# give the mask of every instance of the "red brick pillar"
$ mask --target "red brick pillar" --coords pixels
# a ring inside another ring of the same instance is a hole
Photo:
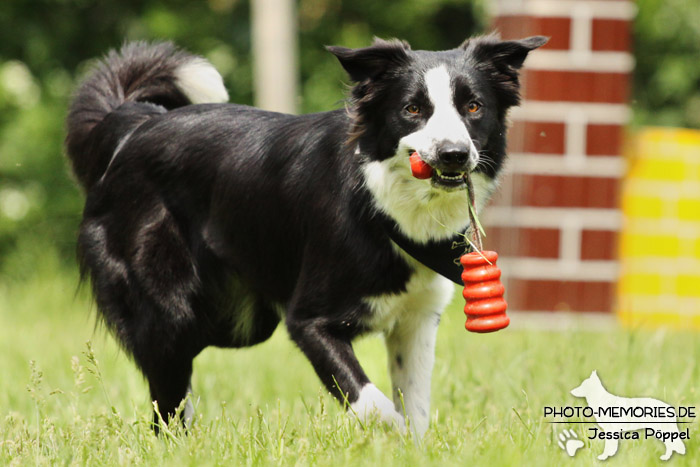
[[[633,60],[630,50],[630,28],[636,9],[632,2],[623,0],[500,0],[494,2],[494,26],[505,39],[539,35],[551,36],[549,43],[528,56],[523,73],[523,104],[511,112],[512,126],[509,135],[509,174],[505,179],[498,197],[486,214],[487,234],[486,246],[499,250],[510,309],[524,311],[612,311],[615,286],[618,277],[617,234],[621,226],[619,190],[625,167],[622,151],[623,129],[631,114],[627,104]]]

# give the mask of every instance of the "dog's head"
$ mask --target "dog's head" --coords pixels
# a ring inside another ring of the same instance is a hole
[[[593,370],[590,376],[586,379],[577,387],[571,390],[570,393],[576,397],[581,397],[585,398],[601,388],[602,388],[602,383],[597,374],[597,370]]]
[[[372,46],[358,49],[327,47],[339,60],[355,84],[352,91],[351,109],[354,120],[352,138],[363,154],[373,161],[382,161],[396,157],[405,159],[404,169],[408,170],[408,156],[415,151],[433,168],[432,187],[449,191],[464,187],[463,173],[478,170],[493,178],[501,167],[505,153],[505,118],[508,108],[519,103],[519,87],[518,72],[529,52],[547,42],[546,38],[537,36],[515,41],[502,41],[493,35],[468,39],[457,49],[435,52],[412,50],[406,42],[376,40]]]

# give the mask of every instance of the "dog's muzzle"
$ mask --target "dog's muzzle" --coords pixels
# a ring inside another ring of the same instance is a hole
[[[465,187],[464,175],[474,169],[478,162],[478,154],[472,144],[447,142],[439,145],[436,149],[436,160],[433,164],[434,170],[432,180],[433,186],[448,190],[460,189]]]

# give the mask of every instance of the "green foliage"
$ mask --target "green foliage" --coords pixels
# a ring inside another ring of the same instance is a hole
[[[470,36],[484,31],[486,27],[486,18],[481,0],[388,0],[379,2],[371,0],[301,0],[298,7],[300,34],[300,67],[302,86],[302,111],[307,112],[316,112],[339,106],[343,98],[342,89],[338,84],[342,82],[349,83],[344,72],[334,59],[330,59],[323,45],[343,45],[349,47],[362,47],[371,44],[374,36],[385,38],[398,38],[406,40],[416,49],[443,50],[453,48]]]
[[[634,75],[634,100],[635,120],[636,124],[700,128],[700,67],[697,62],[700,58],[700,2],[684,0],[638,0],[637,4],[639,9],[634,28],[636,69]]]
[[[135,0],[106,1],[88,0],[13,0],[0,3],[0,27],[5,33],[0,44],[0,276],[23,277],[42,261],[42,255],[55,250],[63,263],[74,264],[75,239],[82,209],[82,197],[71,176],[63,156],[64,120],[71,92],[91,61],[128,39],[171,39],[182,46],[206,55],[225,72],[232,97],[239,102],[251,102],[247,2],[219,1],[204,2],[172,1],[167,3]]]

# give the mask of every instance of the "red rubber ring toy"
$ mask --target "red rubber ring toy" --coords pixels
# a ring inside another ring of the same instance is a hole
[[[507,327],[510,321],[506,313],[507,304],[504,298],[504,287],[500,281],[501,271],[496,264],[499,255],[493,251],[481,251],[463,255],[459,260],[464,269],[461,276],[465,285],[463,293],[466,303],[464,310],[467,317],[465,327],[468,331],[482,333],[493,332]]]

